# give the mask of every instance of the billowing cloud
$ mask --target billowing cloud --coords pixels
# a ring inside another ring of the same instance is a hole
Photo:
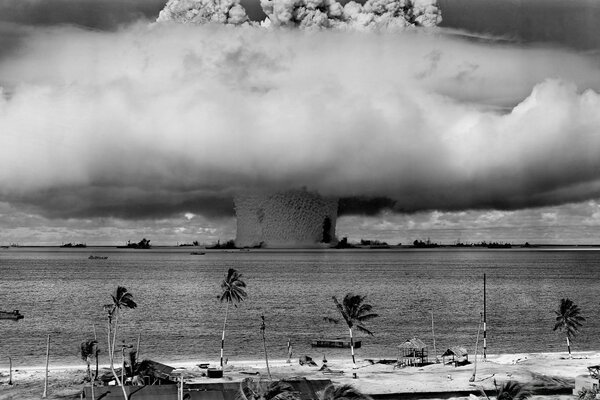
[[[343,5],[335,0],[261,0],[260,4],[267,18],[260,24],[264,27],[288,27],[306,29],[324,28],[329,29],[387,30],[418,26],[434,27],[442,21],[441,12],[437,6],[437,0],[369,0],[358,2],[350,1]],[[251,24],[245,9],[239,0],[169,0],[157,19],[157,22],[200,23],[218,23],[234,25]]]
[[[113,32],[92,32],[74,28],[29,29],[21,33],[18,46],[0,60],[0,136],[0,201],[22,205],[50,217],[113,216],[136,219],[189,212],[207,216],[230,215],[232,194],[245,189],[273,190],[304,187],[328,195],[359,200],[345,201],[352,213],[361,198],[404,212],[485,208],[512,209],[594,199],[600,195],[600,94],[600,72],[596,58],[563,50],[466,41],[440,31],[392,33],[309,32],[221,26],[157,24],[149,27],[139,24]]]

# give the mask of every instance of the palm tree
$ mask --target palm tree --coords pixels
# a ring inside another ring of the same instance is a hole
[[[353,327],[355,327],[359,331],[367,334],[373,336],[373,333],[364,326],[363,323],[372,319],[379,315],[371,312],[372,306],[363,302],[367,296],[355,295],[351,293],[347,293],[340,304],[336,297],[332,295],[332,298],[338,310],[347,324],[349,329],[351,353],[354,367],[356,371],[356,364],[354,352]],[[327,317],[325,319],[330,322],[338,324],[339,320]],[[358,377],[354,371],[353,378]]]
[[[111,295],[112,303],[104,305],[104,310],[107,311],[108,329],[108,347],[110,366],[112,372],[118,385],[122,388],[125,400],[129,399],[122,381],[116,373],[114,367],[114,360],[115,346],[118,329],[118,322],[120,311],[124,309],[133,309],[137,307],[137,303],[133,300],[133,296],[125,287],[119,286],[115,290]]]
[[[560,303],[558,311],[555,311],[556,317],[556,323],[553,329],[554,331],[558,330],[566,332],[566,338],[569,356],[572,358],[570,344],[570,340],[577,334],[578,328],[582,326],[582,322],[586,319],[580,315],[580,310],[578,306],[572,302],[572,300],[563,298]]]
[[[245,290],[246,286],[245,282],[242,279],[242,275],[236,270],[232,268],[229,268],[227,275],[221,284],[222,293],[220,297],[220,302],[226,302],[226,306],[225,317],[223,326],[221,347],[220,362],[221,370],[223,367],[224,342],[225,336],[225,331],[229,307],[230,304],[234,304],[235,307],[247,297],[247,294]]]
[[[506,381],[500,388],[496,397],[499,400],[525,400],[531,397],[531,393],[525,389],[521,384],[515,381]]]
[[[371,397],[361,392],[349,384],[335,385],[331,384],[319,395],[319,400],[372,400]]]
[[[97,351],[97,341],[89,339],[81,343],[80,350],[80,355],[82,360],[86,361],[87,367],[87,378],[90,382],[92,380],[91,375],[91,370],[90,368],[91,360],[96,357]]]
[[[266,340],[265,333],[266,327],[264,315],[261,315],[261,331],[263,343],[263,347],[265,356],[266,366],[269,379],[270,380],[272,380],[272,377],[270,371],[268,360],[268,356],[266,344]]]
[[[299,394],[290,383],[284,380],[280,380],[266,383],[260,380],[255,380],[251,378],[245,378],[240,384],[240,388],[238,396],[239,400],[301,400],[300,392]]]

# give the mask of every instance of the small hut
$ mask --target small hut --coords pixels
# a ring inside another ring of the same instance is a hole
[[[413,338],[403,343],[398,346],[399,351],[398,354],[398,364],[406,366],[420,366],[428,364],[428,354],[427,345],[421,340],[417,338]]]
[[[463,347],[457,346],[449,348],[442,354],[442,358],[443,364],[453,364],[456,368],[456,366],[461,365],[468,363],[468,354],[467,350]]]

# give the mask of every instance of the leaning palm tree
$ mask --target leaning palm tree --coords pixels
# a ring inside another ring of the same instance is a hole
[[[500,388],[496,396],[497,400],[525,400],[531,397],[531,393],[525,389],[519,382],[513,381],[506,381]]]
[[[371,397],[363,393],[349,384],[336,385],[332,385],[327,386],[324,391],[319,394],[319,400],[372,400]]]
[[[121,381],[114,368],[114,363],[115,345],[117,336],[119,315],[122,309],[133,309],[137,307],[137,303],[133,300],[133,296],[125,287],[119,286],[115,290],[111,295],[112,303],[104,305],[104,309],[107,313],[108,327],[108,347],[110,368],[117,383],[122,389],[125,400],[129,399],[128,397],[122,381]]]
[[[223,367],[224,343],[227,318],[230,304],[234,304],[235,307],[247,297],[247,294],[245,290],[246,286],[245,282],[242,279],[242,275],[236,270],[230,267],[227,274],[221,285],[222,293],[220,297],[220,302],[226,302],[225,318],[223,326],[221,347],[220,362],[221,370]]]
[[[355,295],[351,293],[347,293],[340,304],[336,297],[332,295],[332,298],[338,310],[347,324],[349,331],[351,352],[354,369],[356,371],[356,364],[354,351],[353,328],[354,326],[359,331],[367,334],[373,336],[373,333],[364,326],[363,323],[372,319],[379,315],[371,312],[372,306],[363,302],[367,296]],[[327,317],[325,319],[329,322],[335,323],[337,324],[340,320]],[[356,373],[354,372],[352,377],[357,378]]]
[[[553,329],[554,331],[558,330],[565,331],[569,357],[572,357],[570,343],[571,339],[577,334],[578,328],[582,326],[582,322],[586,319],[580,315],[580,310],[578,306],[572,302],[572,300],[563,298],[560,303],[558,311],[555,311],[556,317],[556,323]]]
[[[91,374],[91,367],[90,369],[91,360],[96,357],[97,351],[97,341],[91,339],[85,341],[81,343],[80,350],[80,355],[82,359],[86,362],[87,368],[87,380],[92,381]]]

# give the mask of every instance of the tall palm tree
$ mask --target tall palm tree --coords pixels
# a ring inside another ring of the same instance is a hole
[[[349,384],[335,385],[331,384],[319,395],[319,400],[372,400],[371,397],[363,393]]]
[[[351,293],[347,293],[343,299],[341,305],[335,296],[331,296],[338,310],[347,324],[349,331],[351,352],[354,369],[356,371],[356,364],[354,351],[353,328],[355,327],[359,331],[367,334],[373,336],[373,333],[362,324],[378,316],[379,315],[371,312],[372,306],[363,302],[367,296],[355,295]],[[325,319],[329,322],[335,323],[337,324],[340,320],[327,317]],[[358,377],[354,371],[353,378]]]
[[[242,279],[242,275],[236,270],[230,267],[224,280],[222,281],[221,286],[222,293],[220,297],[220,302],[226,302],[225,318],[223,326],[221,347],[220,362],[221,370],[223,367],[224,343],[226,325],[229,307],[232,303],[236,308],[238,303],[244,301],[247,296],[245,289],[247,284]]]
[[[80,355],[82,359],[86,362],[87,366],[87,378],[90,382],[92,380],[91,375],[91,367],[90,369],[91,360],[96,357],[97,351],[97,341],[91,339],[85,341],[81,343],[80,350]]]
[[[525,389],[519,382],[513,381],[507,381],[502,385],[498,391],[497,396],[497,400],[525,400],[531,397],[531,393]]]
[[[572,302],[572,300],[563,298],[560,303],[558,311],[555,311],[556,317],[556,323],[553,329],[554,331],[558,330],[565,331],[569,357],[572,357],[571,353],[570,342],[573,337],[577,334],[578,328],[582,326],[582,324],[586,319],[580,315],[580,310],[578,306]]]
[[[118,329],[118,321],[121,310],[128,309],[134,309],[138,306],[133,299],[133,295],[124,287],[118,286],[111,295],[112,303],[104,305],[104,309],[107,313],[108,329],[108,347],[110,366],[112,372],[118,385],[122,388],[125,400],[129,399],[122,381],[116,373],[114,367],[114,362],[115,346]]]
[[[264,353],[265,355],[266,366],[269,379],[270,380],[272,380],[272,378],[269,366],[268,360],[268,356],[266,344],[266,340],[265,333],[266,327],[264,315],[261,315],[261,328],[260,328],[262,336]]]

